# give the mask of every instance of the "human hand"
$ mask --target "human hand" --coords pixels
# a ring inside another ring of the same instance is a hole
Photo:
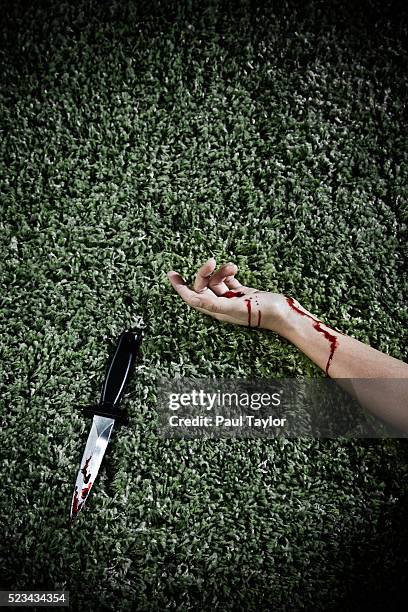
[[[220,321],[251,327],[269,329],[285,336],[286,319],[289,311],[287,300],[284,295],[259,290],[241,285],[235,276],[239,270],[234,263],[223,264],[216,272],[216,260],[212,258],[201,266],[198,271],[192,288],[190,288],[180,274],[174,271],[168,272],[169,279],[173,287],[186,303],[203,313],[207,314]]]

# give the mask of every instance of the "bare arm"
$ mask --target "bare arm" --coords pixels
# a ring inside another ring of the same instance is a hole
[[[371,347],[321,322],[298,303],[290,298],[285,298],[289,307],[281,334],[294,344],[329,375],[334,378],[403,378],[408,377],[408,364],[398,360]]]
[[[290,298],[285,298],[290,308],[284,327],[284,336],[295,345],[339,384],[357,399],[361,405],[398,428],[408,432],[408,364],[381,352],[320,322],[297,303]]]
[[[236,278],[237,267],[231,263],[223,265],[219,270],[215,271],[216,261],[211,258],[199,269],[192,290],[177,272],[169,272],[168,276],[174,288],[190,306],[221,321],[266,329],[277,333],[294,344],[330,376],[355,396],[363,406],[396,426],[408,431],[408,383],[408,364],[398,360],[346,335],[324,323],[289,296],[261,291],[241,285]],[[382,379],[380,384],[359,382],[353,379]],[[406,379],[399,384],[391,379]]]

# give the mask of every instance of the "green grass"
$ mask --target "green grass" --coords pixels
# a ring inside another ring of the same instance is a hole
[[[408,147],[406,113],[406,13],[393,14],[390,2],[341,2],[329,8],[319,1],[277,3],[254,10],[248,2],[44,2],[2,4],[1,178],[1,406],[0,587],[69,589],[74,610],[361,610],[388,601],[405,587],[407,533],[407,450],[404,441],[175,441],[160,439],[156,432],[156,380],[158,376],[237,377],[322,376],[321,372],[291,345],[270,334],[222,325],[188,309],[170,289],[164,272],[174,268],[191,279],[197,266],[209,256],[239,264],[241,279],[252,286],[290,293],[327,322],[397,358],[406,358],[408,282],[404,270],[407,258]],[[73,407],[98,399],[110,343],[125,328],[143,321],[146,327],[143,351],[126,401],[132,425],[115,433],[86,513],[71,527],[67,521],[70,496],[90,424]]]

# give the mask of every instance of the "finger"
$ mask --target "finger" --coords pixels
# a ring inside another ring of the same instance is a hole
[[[183,278],[180,274],[174,271],[169,271],[167,275],[173,287],[177,292],[187,303],[191,303],[197,296],[195,292],[189,288],[187,284]]]
[[[226,277],[224,282],[228,288],[228,289],[233,290],[239,289],[243,288],[243,287],[240,282],[236,279],[234,275],[233,275]]]
[[[213,258],[211,258],[203,264],[198,271],[194,282],[193,289],[197,292],[201,292],[207,288],[211,276],[216,266],[216,260]]]
[[[233,276],[237,273],[238,269],[236,265],[231,262],[221,266],[212,276],[209,282],[209,287],[216,295],[221,296],[228,291],[228,285],[224,282],[226,278]]]
[[[210,290],[204,293],[198,294],[189,288],[181,275],[174,271],[168,272],[168,277],[173,287],[186,303],[195,308],[195,309],[220,321],[232,323],[236,323],[236,320],[222,311],[222,305],[216,295]]]
[[[181,275],[174,271],[168,272],[168,277],[173,287],[186,303],[195,308],[204,308],[212,312],[218,312],[217,299],[214,293],[210,290],[204,293],[198,293],[190,289]]]

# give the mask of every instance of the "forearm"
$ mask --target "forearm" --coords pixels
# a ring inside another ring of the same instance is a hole
[[[334,329],[320,321],[313,315],[295,302],[294,308],[289,306],[284,334],[287,339],[295,345],[332,378],[408,378],[408,364],[402,362]],[[296,309],[303,311],[304,315],[300,314]]]
[[[277,331],[296,346],[358,400],[360,404],[378,416],[404,431],[408,431],[408,365],[326,325],[292,299],[284,297],[287,305],[284,316]]]

